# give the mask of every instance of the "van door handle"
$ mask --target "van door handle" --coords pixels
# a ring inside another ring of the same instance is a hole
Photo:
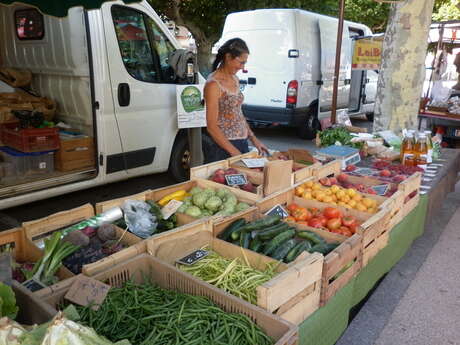
[[[248,80],[248,84],[251,85],[255,85],[256,83],[256,78],[252,77],[249,77]]]
[[[347,85],[351,84],[351,79],[345,79],[344,82],[345,85]]]
[[[130,102],[130,91],[129,84],[125,83],[120,83],[118,86],[118,98],[119,106],[122,107],[129,106]]]

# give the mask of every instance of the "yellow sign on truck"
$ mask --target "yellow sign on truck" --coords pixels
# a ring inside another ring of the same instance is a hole
[[[355,42],[352,64],[352,69],[369,70],[376,70],[380,69],[382,48],[383,40],[373,38],[375,39],[360,39]]]

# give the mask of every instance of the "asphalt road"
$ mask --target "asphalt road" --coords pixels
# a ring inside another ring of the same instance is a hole
[[[94,204],[98,202],[109,200],[142,192],[148,189],[154,189],[173,184],[176,182],[166,173],[149,175],[80,191],[27,204],[0,211],[0,230],[3,230],[14,227],[23,222],[41,218],[54,213],[66,210],[89,203]],[[283,151],[292,148],[302,148],[314,151],[316,148],[314,141],[303,140],[297,137],[294,129],[276,127],[274,128],[255,129],[255,133],[270,149]],[[352,120],[355,126],[370,128],[371,123],[362,118]]]

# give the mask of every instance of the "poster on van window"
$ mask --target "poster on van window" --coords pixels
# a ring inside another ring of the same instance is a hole
[[[361,39],[356,41],[355,40],[354,52],[352,62],[352,68],[356,70],[380,70],[383,40],[377,39]]]
[[[178,118],[178,128],[189,128],[206,127],[206,114],[203,94],[204,84],[198,84],[194,85],[177,85],[176,88],[177,108]]]

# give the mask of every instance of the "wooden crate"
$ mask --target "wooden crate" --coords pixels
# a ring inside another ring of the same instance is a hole
[[[94,139],[90,137],[85,138],[81,138],[64,140],[60,139],[60,147],[54,156],[56,170],[63,171],[70,171],[88,168],[95,168],[95,162]]]
[[[7,246],[11,250],[12,256],[18,263],[35,263],[39,261],[43,255],[43,251],[36,246],[26,235],[23,227],[19,228],[16,228],[0,232],[0,251],[6,250]],[[65,280],[74,276],[74,274],[64,267],[61,267],[56,274],[59,280]],[[36,295],[42,290],[38,290],[32,294]]]
[[[94,216],[94,209],[90,203],[67,211],[59,212],[43,218],[23,223],[25,235],[29,240],[35,242],[40,247],[43,238],[48,236],[55,231],[60,230]],[[133,251],[141,253],[145,252],[145,243],[139,238],[126,230],[116,227],[117,237],[121,239],[120,243],[128,247],[103,259],[90,264],[84,265],[81,272],[94,272],[101,261],[108,262],[117,262],[132,256],[131,252]]]
[[[293,297],[278,309],[275,313],[284,319],[293,323],[298,324],[302,322],[320,307],[321,279],[316,280],[312,279],[308,284],[305,284],[306,288]],[[213,223],[212,229],[214,238],[216,237],[233,221],[227,220],[222,220]],[[249,222],[264,216],[257,210],[249,210],[240,217]],[[304,262],[309,256],[299,256],[297,260],[287,266],[295,265],[300,262]]]
[[[148,190],[142,193],[99,203],[96,204],[96,213],[101,213],[115,207],[119,207],[127,200],[131,199],[144,201],[149,200],[157,201],[174,192],[180,190],[189,190],[192,188],[197,186],[201,188],[214,188],[212,189],[225,188],[232,192],[237,197],[238,201],[247,203],[250,205],[255,205],[256,201],[255,194],[246,192],[207,180],[197,179],[154,190]],[[177,213],[178,222],[179,226],[195,222],[199,222],[209,217],[198,219],[194,218],[185,214]],[[235,218],[239,216],[239,212],[229,217],[230,218]],[[213,216],[214,220],[222,216]]]
[[[229,162],[227,160],[223,160],[196,167],[190,169],[190,179],[193,180],[200,179],[207,180],[213,175],[216,170],[221,169],[225,170],[230,168]],[[264,180],[263,175],[258,174],[250,169],[242,169],[239,167],[234,168],[240,173],[245,174],[248,181],[257,186],[255,193],[247,192],[238,188],[239,192],[247,193],[247,198],[254,198],[254,200],[258,200],[264,198]],[[232,190],[236,188],[230,187]]]
[[[240,313],[246,315],[258,325],[270,336],[275,340],[275,345],[298,345],[299,338],[298,333],[298,327],[260,308],[233,296],[184,272],[177,269],[173,266],[163,262],[152,256],[143,254],[122,263],[121,263],[110,269],[100,273],[93,277],[93,278],[106,283],[112,286],[120,286],[130,279],[139,284],[144,283],[146,278],[161,287],[167,289],[175,290],[185,293],[198,296],[205,296],[224,310],[230,313]],[[64,297],[71,285],[66,285],[48,295],[42,297],[43,301],[55,309],[56,313],[58,308],[64,301]]]
[[[241,159],[262,158],[257,152],[253,151],[239,156],[232,157],[227,160],[229,166],[251,175],[255,179],[259,181],[264,179],[264,172],[253,169],[248,168],[242,163]],[[313,176],[313,171],[321,166],[321,163],[314,163],[310,166],[298,163],[294,161],[293,164],[293,170],[296,169],[291,174],[291,185],[296,184],[312,176]],[[272,158],[267,158],[270,160],[276,160],[279,154],[288,155],[288,152],[279,152],[272,155]]]
[[[322,255],[314,253],[299,259],[289,265],[280,262],[277,268],[278,274],[273,279],[257,288],[257,305],[267,311],[276,313],[292,322],[300,323],[318,307],[323,261]],[[234,245],[213,237],[213,224],[209,223],[207,229],[201,230],[195,229],[161,235],[147,242],[147,250],[150,254],[162,260],[172,264],[178,259],[197,249],[207,246],[222,256],[229,258],[240,258],[247,261],[253,268],[264,269],[267,264],[278,261],[249,250]],[[251,212],[246,212],[244,216],[248,217]],[[225,226],[224,222],[219,225]],[[288,304],[289,308],[283,307]]]

